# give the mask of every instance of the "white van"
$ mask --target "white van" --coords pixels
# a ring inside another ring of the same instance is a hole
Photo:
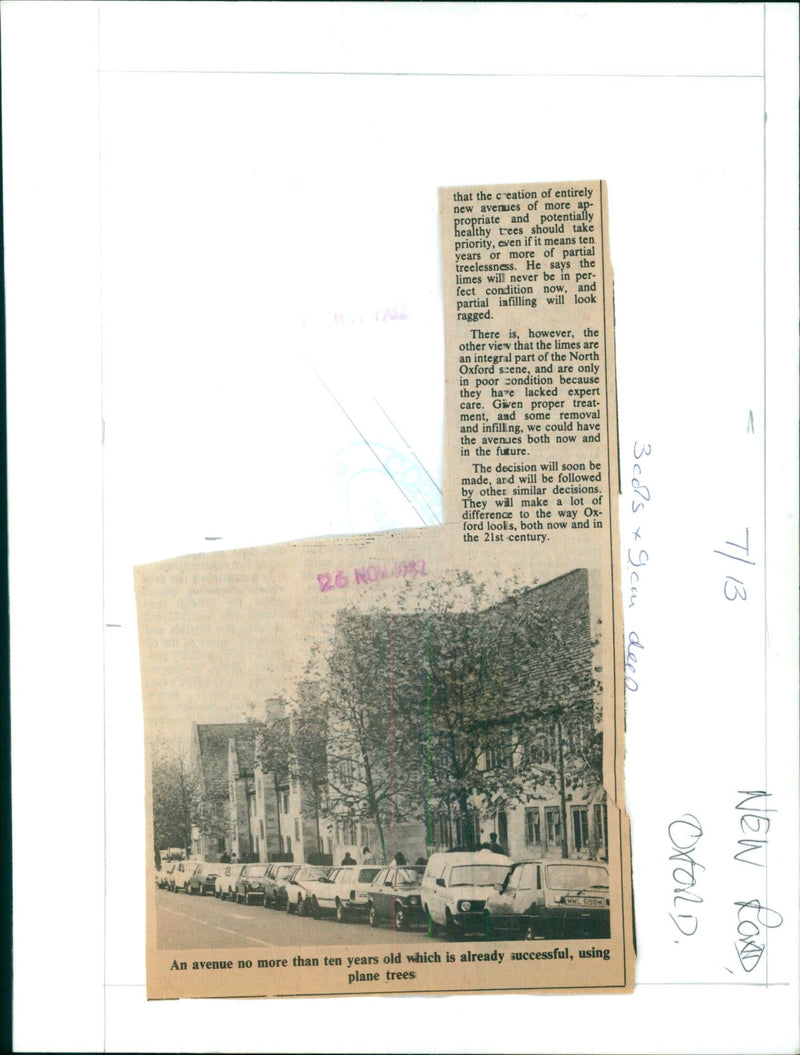
[[[433,854],[428,861],[421,886],[423,908],[431,930],[442,926],[448,937],[455,938],[468,932],[482,932],[484,925],[484,906],[488,896],[502,885],[513,863],[510,857],[486,849],[474,852],[449,852]]]

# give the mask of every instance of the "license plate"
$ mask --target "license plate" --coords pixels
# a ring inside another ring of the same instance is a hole
[[[571,906],[590,907],[603,907],[603,899],[587,897],[564,897],[564,903]]]

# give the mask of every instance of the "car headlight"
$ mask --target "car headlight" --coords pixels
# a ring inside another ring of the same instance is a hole
[[[468,900],[458,901],[458,911],[464,912],[468,912],[472,907],[472,903]]]

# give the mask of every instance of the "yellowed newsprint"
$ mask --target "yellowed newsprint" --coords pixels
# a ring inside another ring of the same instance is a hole
[[[617,566],[617,464],[611,287],[604,185],[587,183],[446,189],[440,192],[447,356],[445,526],[181,557],[135,569],[147,759],[147,966],[149,998],[493,992],[631,991],[634,973],[629,840],[623,793],[623,664]]]

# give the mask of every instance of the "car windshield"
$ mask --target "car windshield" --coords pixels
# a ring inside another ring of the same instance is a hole
[[[251,877],[256,876],[261,877],[267,875],[267,865],[258,865],[256,866],[248,866],[245,871],[247,875]]]
[[[396,874],[396,885],[419,885],[422,875],[422,870],[418,870],[413,868],[399,868]]]
[[[476,864],[472,865],[457,866],[452,869],[450,886],[492,886],[503,882],[509,870],[509,865]]]
[[[329,869],[318,866],[306,866],[308,867],[301,868],[296,877],[296,879],[309,879],[327,876]]]
[[[609,885],[608,871],[605,867],[598,865],[577,865],[571,866],[555,864],[546,866],[547,886],[552,889],[586,890],[597,889],[608,889]]]
[[[279,880],[283,879],[292,871],[294,866],[285,866],[281,866],[275,870],[275,878]]]
[[[364,883],[371,883],[375,878],[380,870],[379,868],[368,868],[366,869],[361,869],[358,875],[358,881]]]

